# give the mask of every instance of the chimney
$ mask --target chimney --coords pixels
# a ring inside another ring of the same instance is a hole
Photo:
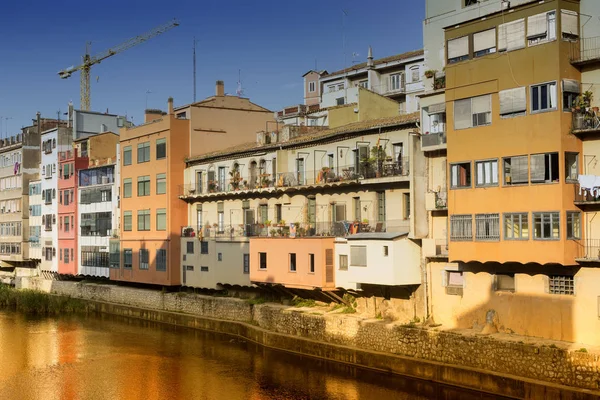
[[[72,127],[73,125],[73,117],[74,107],[72,101],[70,101],[68,105],[68,127]]]
[[[168,100],[168,113],[169,115],[173,115],[174,114],[173,107],[173,97],[169,97]]]
[[[370,45],[368,49],[367,66],[368,68],[372,68],[373,66],[373,60],[372,49]]]
[[[218,80],[217,82],[216,80],[216,95],[217,97],[221,97],[224,96],[224,83],[222,80]]]
[[[41,114],[39,111],[36,113],[36,117],[37,131],[38,135],[41,135],[42,130],[41,121]]]

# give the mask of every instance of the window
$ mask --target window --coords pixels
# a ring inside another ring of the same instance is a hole
[[[549,276],[549,294],[569,295],[573,295],[575,294],[574,276]]]
[[[81,213],[81,236],[110,236],[112,228],[112,212],[99,212],[97,213]],[[131,212],[129,212],[129,228],[131,231]]]
[[[495,291],[502,291],[515,292],[515,278],[514,274],[495,274],[494,277],[494,281],[493,285]]]
[[[250,255],[246,253],[244,254],[243,255],[243,273],[245,274],[249,274],[250,266]]]
[[[131,198],[132,196],[132,180],[131,178],[127,178],[123,180],[123,197],[126,198]]]
[[[556,82],[551,82],[538,85],[531,86],[531,112],[539,112],[553,110],[557,108]]]
[[[146,142],[142,143],[137,144],[137,162],[140,163],[149,162],[150,160],[150,142]]]
[[[448,40],[447,44],[447,48],[448,62],[450,64],[459,62],[465,60],[469,58],[469,36],[464,36],[459,38]]]
[[[550,11],[552,12],[543,13],[527,17],[527,37],[529,46],[556,40],[556,11]]]
[[[309,81],[309,92],[315,92],[316,90],[316,83],[315,81],[311,81],[310,83]]]
[[[451,229],[450,237],[451,241],[470,241],[473,239],[472,220],[472,214],[466,215],[452,215],[450,218],[450,231]]]
[[[383,253],[384,257],[387,257],[389,254],[389,246],[385,245],[383,247]]]
[[[496,51],[496,32],[495,28],[494,28],[481,32],[475,33],[473,36],[473,45],[474,57],[478,57],[497,52]]]
[[[476,240],[481,241],[498,241],[500,237],[499,214],[475,214],[476,230]]]
[[[350,246],[350,261],[352,266],[363,267],[367,266],[367,246],[358,246],[352,245],[354,246]]]
[[[192,241],[188,241],[186,245],[186,249],[187,249],[186,253],[189,254],[194,254],[194,242]]]
[[[109,245],[109,250],[110,252],[109,259],[110,265],[109,263],[110,268],[120,268],[120,242],[118,241],[111,241]]]
[[[509,213],[504,215],[504,240],[528,240],[529,238],[528,213]]]
[[[454,101],[454,120],[456,130],[488,125],[491,125],[491,95],[486,95],[465,99]]]
[[[402,197],[403,199],[403,219],[406,220],[410,219],[410,193],[403,193]]]
[[[510,185],[527,184],[529,181],[528,160],[528,156],[517,156],[513,157],[503,158],[504,178],[504,185]]]
[[[139,269],[143,270],[147,270],[149,267],[149,250],[147,249],[140,249],[139,252]]]
[[[139,176],[137,180],[137,186],[138,184],[137,192],[137,196],[149,196],[150,194],[150,176]]]
[[[89,169],[79,171],[79,183],[81,187],[96,185],[104,184],[105,185],[114,182],[114,166],[106,166],[104,167],[100,167]]]
[[[476,186],[480,187],[485,186],[494,186],[498,185],[498,160],[488,160],[486,161],[476,161]]]
[[[581,239],[581,213],[576,211],[567,211],[567,239]]]
[[[292,272],[296,272],[296,254],[294,253],[289,253],[289,271]]]
[[[104,187],[102,188],[81,189],[80,194],[80,204],[90,204],[95,203],[108,202],[112,201],[112,189]],[[131,184],[129,187],[131,188]]]
[[[202,186],[203,180],[203,172],[201,171],[196,171],[196,177],[195,188],[196,193],[202,193],[203,189],[203,184]]]
[[[577,182],[579,173],[578,172],[579,168],[578,167],[578,159],[579,153],[565,152],[565,178],[567,182]]]
[[[123,252],[123,258],[124,256],[123,264],[125,269],[132,269],[132,258],[133,250],[131,249],[124,249]]]
[[[348,255],[344,255],[340,254],[339,257],[339,270],[347,271],[348,269]]]
[[[537,154],[531,155],[531,167],[530,175],[531,183],[544,183],[559,182],[559,170],[558,153],[546,153],[544,154]]]
[[[445,286],[447,295],[456,295],[461,296],[463,295],[464,281],[464,276],[462,271],[444,271],[443,274],[444,281],[443,284]]]
[[[276,204],[275,207],[275,222],[277,223],[283,219],[282,216],[282,205],[280,204]]]
[[[184,112],[177,113],[176,116],[177,119],[187,119],[187,112],[184,111]]]
[[[167,250],[165,249],[159,249],[157,250],[156,263],[156,270],[159,271],[166,271],[167,267]]]
[[[386,199],[385,192],[381,191],[382,192],[376,192],[377,200],[377,221],[380,222],[385,222],[386,220]],[[345,215],[345,204],[344,206],[344,216],[343,220],[346,220]],[[341,221],[342,219],[337,218],[336,221]],[[337,211],[336,214],[338,214]]]
[[[138,210],[138,231],[149,231],[150,229],[150,210]]]
[[[64,251],[64,255],[63,260],[65,264],[68,264],[69,262],[69,249],[65,248]],[[59,251],[60,253],[60,248]]]
[[[345,103],[345,98],[343,97],[338,97],[340,98],[336,98],[336,105],[344,105]]]
[[[403,84],[403,74],[393,74],[389,76],[390,84],[390,90],[399,90],[402,88]]]
[[[157,209],[156,214],[156,230],[159,231],[166,231],[167,227],[167,216],[166,209],[162,208],[164,209]]]
[[[309,254],[309,271],[310,273],[314,273],[315,271],[315,255],[313,254]]]
[[[362,221],[361,214],[361,210],[360,197],[353,197],[354,218],[354,221]]]
[[[418,66],[414,66],[416,67],[411,67],[410,71],[411,73],[411,82],[415,83],[420,81],[420,71]]]
[[[501,117],[511,117],[525,115],[526,113],[526,87],[519,87],[517,88],[503,90],[499,92],[500,109],[500,113]]]
[[[126,231],[132,231],[132,212],[130,211],[124,211],[123,218],[123,230]]]
[[[560,232],[559,228],[560,224],[559,219],[559,212],[539,212],[537,213],[533,213],[534,231],[534,240],[558,240],[560,237]]]
[[[581,91],[580,88],[580,82],[575,80],[567,79],[563,79],[562,83],[563,91],[563,111],[569,111],[576,106],[576,103]]]
[[[197,227],[197,231],[200,233],[203,227],[202,220],[202,206],[200,203],[196,208]]]
[[[194,266],[189,265],[184,267],[186,271],[194,271]]]
[[[202,241],[200,242],[201,246],[201,254],[209,254],[209,250],[208,243],[207,241]]]
[[[519,20],[499,25],[498,28],[498,51],[510,51],[520,49],[525,47],[525,22],[524,18]]]
[[[368,88],[368,80],[362,80],[358,82],[356,86],[364,88]]]
[[[209,267],[207,266],[201,266],[201,267],[200,271],[203,272],[207,272],[209,271]]]
[[[156,159],[162,159],[166,158],[166,138],[156,139]]]
[[[123,149],[123,165],[131,165],[131,146],[125,146]]]
[[[471,187],[471,162],[455,164],[451,164],[451,188],[460,188]]]
[[[261,252],[259,254],[259,269],[267,269],[267,253]]]
[[[561,10],[561,32],[563,40],[572,41],[576,41],[579,36],[579,28],[578,13],[568,10]]]
[[[156,194],[165,194],[166,192],[166,174],[164,173],[160,173],[162,174],[157,174],[156,183]]]
[[[217,253],[217,261],[221,262],[222,260],[223,262],[223,257],[221,252]]]

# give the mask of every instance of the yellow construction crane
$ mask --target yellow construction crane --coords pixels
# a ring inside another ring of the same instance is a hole
[[[144,34],[134,37],[119,45],[109,49],[94,56],[90,56],[89,51],[89,46],[86,46],[86,53],[83,57],[83,64],[76,66],[72,66],[58,72],[59,77],[63,79],[69,78],[75,71],[80,71],[81,84],[80,84],[81,110],[90,111],[90,71],[92,66],[99,63],[105,59],[144,42],[169,30],[179,25],[175,19],[168,23],[164,24],[149,31]]]

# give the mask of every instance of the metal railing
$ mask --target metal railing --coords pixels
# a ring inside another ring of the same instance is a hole
[[[326,184],[356,180],[371,179],[409,175],[409,157],[403,157],[401,161],[384,160],[380,161],[365,161],[356,166],[341,166],[337,168],[324,168],[317,170],[298,172],[285,172],[274,174],[252,174],[248,177],[234,176],[230,178],[205,182],[180,185],[179,190],[179,196],[191,196],[218,193],[227,193],[245,190],[267,189],[277,187],[294,187],[312,185]]]
[[[572,115],[572,128],[573,132],[582,131],[589,131],[600,130],[600,113],[597,107],[591,107],[593,108],[586,107],[588,108],[577,109],[573,110]]]
[[[574,189],[574,203],[600,203],[600,187],[594,190],[592,190],[581,188],[580,184],[573,185]]]
[[[580,246],[580,251],[578,257],[579,260],[594,261],[600,261],[600,239],[586,239],[582,241],[582,246]]]
[[[360,222],[345,221],[331,222],[301,223],[267,224],[239,224],[221,225],[215,224],[202,228],[200,232],[196,227],[187,226],[181,227],[181,237],[195,237],[203,239],[212,238],[270,237],[276,238],[287,237],[294,237],[298,238],[307,237],[346,237],[353,234],[362,233],[403,232],[408,232],[409,228],[409,220],[387,220],[389,221],[371,222],[366,221]]]
[[[590,37],[588,38],[581,38],[571,43],[571,50],[570,59],[572,63],[583,63],[595,61],[597,60],[600,61],[600,37]]]
[[[423,148],[442,145],[447,143],[446,142],[446,135],[445,131],[440,133],[431,133],[424,135],[421,136],[421,144]]]

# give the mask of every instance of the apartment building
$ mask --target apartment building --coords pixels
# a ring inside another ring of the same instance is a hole
[[[184,159],[189,150],[190,119],[176,117],[173,108],[173,99],[169,98],[167,114],[146,114],[146,123],[135,127],[123,128],[120,132],[120,185],[121,189],[120,210],[121,217],[120,238],[110,239],[110,280],[151,284],[167,286],[180,285],[180,272],[179,268],[180,250],[179,234],[181,227],[186,224],[187,212],[185,203],[178,199],[178,190],[183,183]]]
[[[366,97],[379,104],[361,103],[357,112],[370,112],[374,109],[396,114],[388,117],[354,121],[354,105],[347,105],[351,112],[340,108],[331,112],[330,117],[338,127],[331,129],[285,125],[275,134],[264,132],[258,134],[257,141],[244,144],[188,160],[181,196],[189,205],[189,224],[182,228],[181,248],[182,284],[195,287],[222,289],[228,285],[281,285],[290,290],[296,289],[334,291],[338,289],[336,276],[339,269],[349,269],[336,261],[336,237],[351,237],[359,232],[376,235],[393,232],[404,238],[414,234],[416,224],[411,219],[411,186],[417,178],[412,171],[420,161],[413,159],[413,148],[419,139],[409,133],[416,129],[417,114],[397,116],[397,103],[364,89]],[[353,289],[362,282],[352,267],[346,280],[353,282]],[[352,121],[343,125],[340,121],[345,121],[352,114]],[[419,254],[415,267],[420,274]],[[395,103],[387,111],[388,102]],[[372,243],[367,244],[370,254]],[[406,257],[408,263],[414,258]]]
[[[47,273],[59,273],[58,266],[59,255],[57,218],[58,210],[58,197],[59,153],[65,152],[72,149],[72,133],[71,129],[61,126],[41,133],[41,146],[38,151],[41,151],[40,164],[40,174],[43,204],[42,205],[42,230],[41,234],[42,256],[42,261],[40,265],[40,271]]]
[[[119,238],[119,176],[117,155],[119,146],[119,136],[111,131],[75,140],[74,145],[75,151],[81,155],[82,164],[76,171],[77,177],[77,220],[80,224],[76,224],[78,236],[77,244],[78,266],[77,274],[86,276],[109,277],[109,254],[110,238]]]
[[[84,139],[88,137],[93,136],[99,133],[112,132],[119,132],[119,129],[134,126],[125,116],[121,116],[114,114],[109,114],[107,109],[106,113],[74,109],[73,104],[69,102],[68,109],[68,115],[67,126],[72,128],[73,140]]]
[[[42,221],[42,197],[41,180],[38,179],[29,181],[29,233],[28,243],[29,251],[29,259],[33,261],[36,265],[41,261],[42,257],[41,241]]]
[[[483,325],[490,320],[499,321],[498,328],[515,333],[562,340],[596,343],[598,309],[588,304],[595,304],[599,294],[594,283],[596,271],[577,263],[585,234],[585,222],[576,203],[577,181],[583,164],[581,140],[571,132],[573,101],[580,96],[581,71],[571,60],[572,49],[579,41],[580,1],[556,0],[515,5],[511,2],[505,9],[445,28],[446,52],[445,89],[447,145],[449,264],[429,264],[431,300],[434,320],[449,326],[463,328]]]
[[[174,112],[177,119],[189,119],[189,126],[188,140],[190,144],[189,148],[184,155],[195,156],[222,149],[228,146],[243,143],[253,139],[254,133],[260,130],[268,130],[276,127],[276,122],[273,116],[273,112],[252,102],[247,98],[225,94],[225,86],[223,81],[216,81],[215,95],[198,102],[175,108]],[[155,115],[154,118],[160,118],[160,115]]]

